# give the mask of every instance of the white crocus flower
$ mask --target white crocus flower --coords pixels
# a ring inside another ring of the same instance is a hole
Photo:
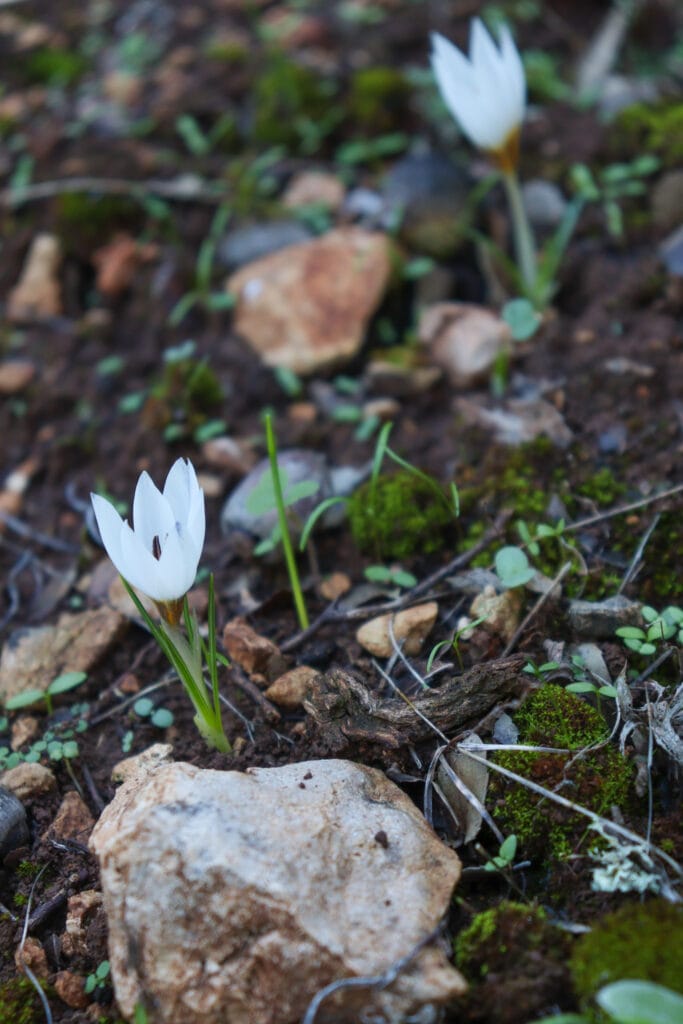
[[[441,34],[433,33],[431,63],[438,86],[445,103],[464,133],[475,146],[487,152],[502,171],[510,173],[517,165],[520,127],[524,118],[526,95],[526,84],[522,62],[509,30],[505,27],[501,30],[498,48],[481,21],[474,18],[471,29],[469,59]]]
[[[183,598],[194,582],[205,536],[204,494],[198,483],[193,466],[188,460],[178,459],[168,474],[162,494],[145,471],[141,474],[136,487],[133,504],[133,528],[123,520],[111,503],[101,496],[92,494],[91,499],[104,547],[117,570],[128,583],[155,601],[164,619],[174,626],[180,621]]]

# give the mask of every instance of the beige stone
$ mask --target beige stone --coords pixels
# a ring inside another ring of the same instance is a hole
[[[258,463],[258,456],[248,441],[222,436],[206,441],[202,446],[202,454],[204,458],[211,466],[224,470],[233,475],[244,476]]]
[[[342,182],[333,174],[317,171],[305,171],[295,176],[290,182],[283,196],[282,201],[285,207],[296,209],[303,206],[316,205],[324,206],[333,211],[338,210],[343,202],[345,194],[345,188]]]
[[[484,616],[484,621],[480,624],[482,628],[501,637],[506,641],[511,640],[519,626],[522,601],[522,595],[521,588],[509,589],[498,594],[492,586],[488,586],[472,600],[469,614],[473,620]]]
[[[242,618],[238,617],[226,623],[223,632],[223,644],[230,659],[246,671],[249,675],[258,674],[271,674],[274,667],[276,675],[284,666],[284,661],[277,645],[267,638],[259,634]]]
[[[79,794],[74,791],[69,791],[65,795],[54,819],[46,834],[60,841],[71,839],[83,844],[87,843],[91,831],[95,823],[90,811]]]
[[[13,721],[11,729],[11,739],[10,743],[12,751],[18,751],[23,745],[31,742],[37,737],[41,727],[38,719],[31,715],[21,715]]]
[[[88,939],[87,931],[89,926],[98,914],[102,913],[103,901],[102,892],[95,890],[84,890],[68,898],[65,930],[60,939],[60,944],[63,955],[69,958],[76,956],[82,956],[87,953]]]
[[[82,671],[88,673],[104,655],[122,636],[128,625],[127,620],[116,611],[105,606],[97,609],[76,613],[63,613],[55,625],[37,627],[18,631],[10,635],[2,650],[0,658],[0,701],[5,701],[11,697],[31,689],[45,690],[55,677],[68,671]]]
[[[61,260],[60,244],[56,237],[48,234],[39,234],[33,241],[27,255],[19,281],[9,294],[7,301],[6,314],[10,321],[22,321],[28,319],[59,316],[62,310],[58,273]]]
[[[28,967],[39,979],[46,980],[49,974],[49,969],[45,951],[40,941],[36,937],[28,936],[24,942],[16,950],[14,959],[17,970],[23,973],[24,967]]]
[[[27,360],[5,360],[0,365],[0,395],[12,395],[22,391],[33,381],[36,373],[35,364]]]
[[[444,370],[450,381],[456,387],[467,388],[487,379],[497,357],[511,347],[511,332],[506,322],[497,314],[483,307],[461,303],[441,302],[425,308],[420,317],[418,332],[420,341],[428,347],[433,361]]]
[[[389,657],[395,650],[390,637],[390,624],[393,620],[393,631],[396,642],[407,656],[413,656],[419,653],[427,636],[433,627],[438,613],[438,606],[436,602],[428,602],[396,613],[379,616],[363,624],[356,633],[356,639],[363,648],[377,657]]]
[[[233,325],[268,366],[285,367],[299,374],[308,374],[342,365],[357,353],[362,343],[369,320],[381,301],[389,281],[391,271],[390,242],[386,235],[346,226],[309,241],[286,247],[238,270],[227,282],[226,289],[237,297]]]
[[[140,783],[154,770],[163,764],[170,763],[173,747],[169,744],[156,743],[138,754],[122,760],[117,763],[112,770],[111,776],[113,781],[118,782]]]
[[[307,695],[312,682],[319,674],[318,670],[304,665],[300,665],[277,678],[268,688],[265,693],[266,698],[281,707],[288,709],[295,709],[300,706]]]
[[[56,790],[56,778],[51,770],[38,762],[32,763],[23,762],[4,772],[0,775],[0,785],[10,791],[22,801],[27,801]]]
[[[92,835],[91,846],[99,860],[109,931],[109,950],[116,999],[124,1017],[132,1017],[136,1002],[155,1006],[155,1024],[293,1024],[300,1021],[312,997],[331,981],[385,972],[430,934],[446,910],[461,870],[458,857],[438,840],[413,802],[378,770],[337,759],[240,772],[218,772],[178,763],[157,768],[142,784],[125,783],[104,811]],[[386,988],[341,988],[325,1005],[325,1018],[340,1024],[355,1024],[363,1014],[388,1024],[398,1024],[412,1014],[446,1002],[463,992],[466,984],[437,946],[420,949]]]
[[[54,990],[61,1001],[71,1008],[76,1009],[84,1009],[91,1003],[91,998],[85,991],[85,978],[68,970],[59,971],[54,980]]]
[[[340,597],[351,589],[352,583],[350,578],[345,572],[335,571],[322,580],[318,588],[320,595],[328,601],[332,601]]]

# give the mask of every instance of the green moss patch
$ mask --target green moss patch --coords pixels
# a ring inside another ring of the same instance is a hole
[[[566,755],[541,752],[503,752],[495,757],[498,764],[551,791],[557,790],[568,799],[601,815],[608,814],[613,804],[623,809],[629,799],[632,765],[611,745],[602,746],[575,759],[575,752],[602,742],[608,735],[607,726],[602,716],[584,700],[556,685],[549,684],[542,687],[529,697],[515,717],[520,732],[519,743],[567,749],[574,752]],[[549,857],[564,858],[576,850],[586,830],[586,819],[582,815],[574,814],[520,784],[509,783],[494,773],[491,792],[497,804],[496,816],[506,832],[516,834],[521,845],[528,855],[544,860]]]
[[[571,957],[570,966],[576,991],[584,1001],[589,1001],[602,986],[623,979],[646,980],[683,993],[683,973],[681,969],[681,950],[683,946],[683,906],[660,899],[653,899],[644,904],[631,904],[605,916],[585,935],[578,940]]]

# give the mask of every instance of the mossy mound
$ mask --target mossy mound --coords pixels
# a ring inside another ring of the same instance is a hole
[[[471,1021],[496,1021],[500,1024],[532,1020],[553,1004],[572,1009],[567,961],[571,941],[568,935],[549,923],[544,910],[534,905],[503,901],[496,907],[476,915],[469,926],[457,936],[454,946],[456,964],[471,983],[462,1018]]]
[[[401,471],[390,475],[380,475],[374,483],[370,481],[357,490],[350,498],[347,509],[352,536],[360,551],[381,558],[403,559],[418,554],[429,554],[442,548],[446,540],[447,528],[454,523],[453,513],[449,510],[445,493],[442,501],[431,484],[408,471]]]
[[[306,151],[307,125],[318,125],[318,131],[330,115],[330,102],[336,90],[335,82],[324,79],[308,68],[295,63],[280,51],[272,51],[267,65],[255,82],[252,90],[254,114],[251,136],[252,141],[259,145],[283,145],[293,152]]]
[[[356,131],[380,133],[403,128],[405,123],[405,109],[410,90],[407,82],[402,74],[394,68],[381,66],[361,69],[355,72],[352,76],[347,105],[350,120]]]
[[[566,798],[601,815],[608,814],[613,804],[623,809],[628,799],[633,771],[630,763],[610,744],[576,757],[576,752],[605,741],[609,730],[601,714],[585,701],[557,685],[548,684],[533,693],[515,716],[520,744],[569,749],[574,753],[564,754],[521,752],[503,752],[496,756],[496,763],[551,791],[557,790]],[[497,803],[496,817],[506,832],[515,834],[527,855],[543,860],[566,857],[577,848],[586,831],[586,817],[571,812],[520,784],[510,783],[494,773],[491,792]]]
[[[681,950],[683,946],[683,906],[660,899],[653,899],[644,904],[636,903],[625,906],[605,916],[575,944],[570,961],[570,967],[576,992],[586,1004],[600,988],[607,984],[623,979],[647,980],[683,994],[683,974],[681,970]]]
[[[615,120],[610,135],[611,147],[620,155],[633,155],[633,153],[646,153],[659,157],[664,167],[674,167],[680,164],[683,159],[683,102],[667,100],[657,104],[640,103],[629,106]]]
[[[0,985],[0,1024],[42,1024],[45,1019],[43,1008],[36,990],[27,978],[17,978]]]

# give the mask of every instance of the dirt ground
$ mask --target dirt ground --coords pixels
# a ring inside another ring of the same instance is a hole
[[[429,115],[408,69],[427,68],[428,32],[437,29],[463,45],[476,2],[281,3],[205,0],[193,5],[138,0],[112,4],[32,1],[0,8],[2,223],[0,358],[0,642],[103,603],[103,553],[89,529],[87,495],[98,490],[127,503],[143,468],[160,482],[177,456],[186,456],[207,480],[207,542],[200,566],[215,573],[219,629],[238,615],[283,650],[279,670],[300,665],[355,674],[379,701],[393,698],[376,665],[355,637],[362,617],[330,609],[320,580],[342,571],[355,588],[378,557],[355,544],[347,523],[315,535],[316,568],[301,560],[313,630],[300,637],[284,565],[226,540],[219,527],[220,509],[242,474],[217,464],[205,442],[214,423],[260,458],[264,453],[262,411],[272,409],[279,445],[323,452],[331,465],[364,466],[372,457],[377,436],[316,406],[316,378],[303,379],[292,395],[232,329],[231,312],[198,299],[179,324],[173,309],[196,285],[196,261],[223,197],[229,213],[224,232],[282,215],[276,200],[295,175],[310,168],[331,171],[351,187],[377,188],[400,152],[341,166],[338,149],[348,140],[371,140],[398,132],[480,167],[468,146],[449,137],[445,114]],[[569,599],[601,600],[617,593],[658,608],[683,605],[680,464],[683,445],[683,348],[681,279],[666,273],[658,246],[683,219],[665,225],[653,212],[654,188],[676,167],[663,147],[644,193],[623,199],[623,235],[610,235],[601,202],[586,207],[561,267],[558,290],[537,334],[515,348],[505,400],[541,394],[566,430],[562,445],[542,437],[520,446],[503,445],[456,400],[488,398],[487,382],[458,394],[443,376],[426,389],[393,395],[391,449],[444,485],[458,484],[462,513],[433,553],[419,546],[397,561],[421,583],[460,557],[459,569],[490,565],[498,546],[520,543],[515,522],[569,523],[570,567],[562,598],[544,603],[510,644],[483,626],[462,641],[452,672],[495,671],[501,658],[517,654],[511,688],[453,731],[454,741],[474,727],[488,740],[498,708],[513,712],[539,680],[521,668],[553,660],[557,645],[588,641],[569,614]],[[67,960],[60,948],[69,896],[99,886],[97,864],[81,841],[54,844],[47,833],[66,793],[78,788],[95,819],[113,795],[112,766],[157,741],[171,742],[175,757],[205,767],[242,769],[338,755],[388,770],[421,805],[424,777],[437,742],[407,727],[390,747],[377,722],[362,734],[349,704],[346,734],[327,728],[322,717],[277,707],[264,696],[264,681],[236,667],[221,673],[221,690],[240,713],[224,715],[235,755],[210,753],[193,729],[191,708],[148,635],[133,623],[76,690],[58,702],[54,719],[38,709],[39,730],[58,727],[75,700],[87,703],[77,759],[50,762],[58,789],[27,801],[30,839],[0,866],[0,1021],[42,1021],[45,1013],[14,965],[30,891],[30,934],[46,950],[48,998],[55,1024],[119,1020],[110,984],[102,983],[77,1009],[55,995],[54,976],[65,969],[85,979],[106,957],[106,921],[96,914],[83,949]],[[519,924],[501,925],[501,950],[492,972],[444,1020],[518,1024],[579,1006],[567,964],[576,925],[587,925],[638,897],[593,892],[585,829],[569,830],[570,856],[547,858],[521,843],[515,872],[483,872],[498,845],[484,827],[476,841],[457,848],[467,869],[444,928],[450,941],[480,913],[510,899],[544,907],[550,921],[568,926],[556,946],[532,956]],[[570,166],[579,161],[597,169],[640,157],[634,137],[600,116],[597,104],[578,104],[567,82],[604,16],[601,4],[504,4],[521,48],[550,56],[557,66],[531,91],[532,109],[523,139],[521,178],[544,177],[566,188]],[[681,13],[664,1],[645,4],[619,57],[620,71],[634,79],[648,72],[665,100],[680,94],[681,64],[669,60]],[[393,285],[370,325],[362,352],[341,371],[363,398],[375,397],[366,370],[373,359],[414,339],[418,283],[405,275]],[[59,239],[58,307],[39,316],[14,316],[10,301],[31,244],[40,233]],[[652,838],[681,857],[680,794],[673,764],[658,748],[654,761]],[[447,582],[453,568],[420,594],[439,600],[438,622],[413,667],[424,677],[431,646],[450,637],[472,599]],[[449,297],[495,304],[474,243],[440,259],[454,283]],[[596,639],[613,677],[628,669],[635,706],[654,698],[646,659],[625,648],[613,634]],[[153,699],[173,714],[173,725],[163,730],[132,712],[131,699],[161,680]],[[133,245],[132,267],[103,287],[104,247],[123,238]],[[617,813],[640,836],[648,826],[648,797],[632,785]],[[480,228],[506,239],[503,194],[492,190],[480,214]],[[358,91],[358,70],[373,66],[407,76],[370,95]],[[312,137],[294,129],[275,100],[289,89],[298,115],[329,126]],[[678,648],[651,675],[670,696],[681,680]],[[567,548],[545,546],[537,564],[551,578],[561,569]],[[421,691],[408,667],[394,660],[392,681],[412,699]],[[200,190],[190,198],[148,185],[175,182],[190,174]],[[505,796],[498,785],[489,794],[491,813],[505,823]],[[228,270],[216,260],[211,268],[211,294],[221,292]],[[8,362],[32,367],[19,388],[4,372]],[[503,524],[475,560],[467,554],[495,523]],[[447,814],[437,807],[433,824],[449,843]],[[398,592],[370,591],[368,612]],[[192,340],[186,360],[163,356]],[[624,756],[636,765],[641,753],[631,738]],[[399,238],[406,260],[425,255]],[[307,85],[296,84],[290,68],[306,68]],[[525,590],[521,618],[539,597]],[[0,746],[22,713],[10,712]],[[118,182],[107,195],[93,181]]]

